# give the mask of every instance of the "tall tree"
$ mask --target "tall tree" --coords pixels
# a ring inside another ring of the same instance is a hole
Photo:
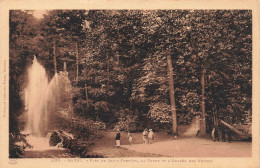
[[[174,85],[173,74],[173,70],[171,56],[169,55],[167,55],[167,65],[168,69],[169,83],[169,88],[170,100],[172,116],[172,130],[173,134],[177,134],[177,124],[176,107],[175,102]]]
[[[24,126],[22,122],[19,121],[19,117],[24,111],[23,98],[25,97],[22,96],[23,90],[27,81],[26,78],[26,68],[30,65],[32,61],[33,55],[37,53],[38,49],[36,46],[36,30],[37,22],[36,20],[29,11],[11,10],[9,23],[10,27],[9,40],[10,38],[9,45],[10,43],[9,64],[9,110],[9,157],[14,158],[20,157],[23,153],[24,147],[18,145],[18,143],[22,142],[26,143],[25,136],[21,134]]]

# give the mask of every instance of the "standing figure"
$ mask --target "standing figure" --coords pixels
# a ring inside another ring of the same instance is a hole
[[[228,129],[227,131],[228,141],[230,143],[232,139],[231,136],[231,130]]]
[[[214,140],[215,142],[215,126],[212,130],[211,134],[213,142]]]
[[[149,129],[148,138],[148,143],[151,144],[153,143],[154,138],[154,134],[152,130],[153,129]]]
[[[132,144],[132,136],[130,132],[128,132],[127,139],[128,137],[128,141],[131,147]]]
[[[226,140],[226,129],[223,129],[222,132],[222,142],[225,142]]]
[[[143,144],[147,144],[148,142],[148,129],[146,129],[148,128],[144,129],[143,134],[142,132]]]
[[[216,140],[219,141],[219,132],[217,127],[216,126],[214,134],[215,140],[216,142]]]
[[[119,147],[120,145],[120,131],[121,130],[117,129],[116,138],[115,137],[116,142],[116,146]]]

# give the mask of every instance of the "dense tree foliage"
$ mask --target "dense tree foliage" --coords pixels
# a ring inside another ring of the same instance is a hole
[[[189,123],[194,115],[201,113],[201,83],[202,71],[205,71],[205,101],[207,126],[209,130],[215,123],[216,119],[223,119],[231,124],[249,122],[251,121],[252,107],[251,101],[252,95],[252,20],[251,11],[241,10],[96,10],[86,11],[82,10],[57,10],[48,11],[44,18],[36,21],[31,15],[32,11],[11,11],[10,22],[10,120],[15,128],[10,127],[10,131],[19,131],[16,122],[22,108],[20,92],[23,88],[25,67],[30,65],[33,53],[37,55],[39,59],[46,68],[51,79],[56,71],[61,71],[65,61],[73,87],[73,106],[75,114],[82,117],[105,122],[111,128],[118,127],[125,130],[136,131],[147,127],[171,129],[174,124],[179,125]],[[173,90],[174,106],[170,95],[171,84],[169,78],[174,82]],[[169,76],[170,69],[174,74]],[[167,57],[172,62],[170,66]]]
[[[10,146],[9,144],[10,157],[19,157],[22,153],[24,149],[23,147],[18,145],[18,144],[23,142],[26,143],[24,136],[19,133],[23,129],[24,124],[19,122],[19,116],[24,112],[23,109],[24,109],[22,92],[25,87],[26,83],[25,77],[26,73],[26,67],[31,64],[33,55],[37,53],[37,46],[35,46],[36,40],[36,31],[37,33],[36,24],[37,26],[36,20],[32,15],[27,12],[23,11],[10,11],[10,18],[9,22],[10,28],[10,32],[9,36],[10,40],[10,51],[9,62],[10,66],[9,73],[9,106],[9,134]]]

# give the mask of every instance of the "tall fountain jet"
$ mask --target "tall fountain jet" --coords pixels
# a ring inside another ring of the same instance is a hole
[[[37,60],[35,56],[34,57],[32,66],[28,69],[28,84],[26,89],[25,90],[25,108],[27,112],[26,132],[30,133],[36,136],[40,136],[42,135],[42,131],[40,125],[47,125],[47,114],[45,114],[44,105],[45,107],[45,96],[48,85],[48,80],[45,69],[44,68]]]
[[[27,115],[27,119],[25,132],[26,132],[35,136],[47,136],[48,132],[62,127],[62,121],[61,116],[66,115],[63,111],[73,111],[68,109],[72,108],[71,107],[71,88],[70,81],[68,77],[68,73],[66,70],[66,65],[64,65],[64,71],[62,72],[56,73],[49,83],[46,72],[43,66],[38,62],[36,57],[34,57],[32,66],[28,70],[28,84],[25,90],[25,104]]]

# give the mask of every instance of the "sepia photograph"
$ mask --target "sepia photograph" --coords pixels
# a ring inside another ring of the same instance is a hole
[[[9,99],[10,107],[10,136],[9,151],[10,157],[48,157],[148,157],[168,156],[175,157],[251,157],[252,121],[252,15],[251,10],[51,10],[47,11],[33,10],[10,10],[10,95]]]
[[[208,167],[216,167],[215,159],[249,159],[255,156],[253,149],[258,147],[259,139],[253,139],[259,137],[259,126],[256,126],[258,131],[255,136],[253,125],[253,81],[253,9],[246,9],[93,9],[83,9],[8,9],[8,60],[3,63],[8,65],[7,90],[8,94],[7,109],[8,131],[8,153],[9,165],[14,165],[29,159],[50,159],[54,167],[54,162],[78,162],[86,164],[105,162],[114,164],[129,163],[141,164],[146,163],[166,163],[194,162],[194,164],[208,164]]]

